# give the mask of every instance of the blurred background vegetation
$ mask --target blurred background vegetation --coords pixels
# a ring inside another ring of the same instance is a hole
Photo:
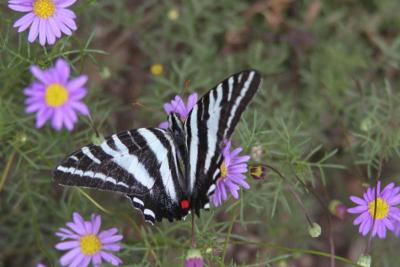
[[[83,118],[72,134],[66,131],[56,132],[48,126],[38,130],[34,128],[34,116],[25,114],[23,90],[33,79],[27,68],[32,64],[48,67],[59,57],[65,57],[74,67],[73,75],[84,73],[89,76],[87,103],[97,126],[104,135],[139,126],[154,126],[166,119],[162,105],[176,94],[185,96],[194,91],[203,93],[230,74],[246,68],[256,68],[265,77],[262,87],[244,116],[234,136],[235,146],[243,146],[254,162],[264,162],[277,168],[287,178],[283,180],[271,171],[263,181],[249,179],[252,189],[242,192],[239,201],[230,200],[220,207],[203,213],[198,223],[198,241],[208,266],[329,266],[329,257],[315,254],[330,252],[329,231],[334,242],[336,255],[355,261],[364,250],[368,240],[358,234],[358,229],[352,225],[353,216],[327,218],[325,206],[335,198],[350,206],[349,195],[362,195],[367,184],[373,184],[378,175],[385,184],[391,181],[399,183],[400,128],[400,15],[400,2],[392,0],[341,0],[337,1],[305,0],[213,1],[83,0],[71,7],[77,14],[78,30],[70,37],[64,37],[52,47],[41,48],[39,44],[27,44],[27,33],[17,34],[11,25],[20,15],[8,9],[4,0],[0,5],[0,212],[0,266],[33,266],[39,261],[55,267],[60,253],[54,249],[56,229],[70,219],[73,211],[78,211],[87,217],[93,212],[101,214],[106,227],[116,226],[124,233],[124,249],[120,254],[126,266],[180,266],[190,245],[190,220],[172,223],[164,222],[152,227],[147,225],[124,197],[112,193],[61,187],[53,183],[51,171],[62,158],[76,148],[90,142],[93,134],[87,119]],[[373,239],[371,251],[374,266],[398,266],[400,241],[391,234],[384,240]],[[312,218],[322,226],[322,235],[318,238],[310,238],[303,212],[289,191],[291,187],[299,194]],[[324,205],[320,205],[313,195],[302,187],[299,180],[310,186]],[[152,64],[162,64],[162,73],[150,73]],[[335,266],[351,266],[338,259]]]

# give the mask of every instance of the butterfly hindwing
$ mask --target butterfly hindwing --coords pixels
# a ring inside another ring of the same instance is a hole
[[[219,169],[223,160],[222,152],[224,139],[229,139],[244,110],[258,89],[261,79],[257,71],[253,70],[246,70],[231,76],[212,89],[201,98],[193,108],[185,122],[181,121],[177,114],[171,113],[168,119],[170,126],[167,130],[156,128],[141,128],[122,132],[108,137],[99,145],[87,145],[73,153],[63,160],[54,172],[55,179],[59,184],[89,187],[120,192],[128,196],[134,207],[142,211],[146,220],[153,223],[166,218],[170,221],[183,218],[192,210],[199,214],[200,209],[209,207],[209,196],[215,191],[215,183],[220,174]]]
[[[72,154],[62,161],[55,171],[54,175],[57,182],[63,185],[74,185],[86,187],[94,187],[99,189],[117,191],[126,194],[131,200],[135,208],[140,209],[147,220],[152,222],[166,218],[171,219],[184,217],[187,213],[180,209],[179,201],[183,193],[179,184],[182,179],[182,174],[177,161],[177,153],[173,139],[167,131],[157,128],[142,128],[134,130],[125,131],[107,138],[99,145],[91,145],[85,146]]]
[[[214,192],[216,179],[219,177],[219,168],[223,160],[222,154],[223,142],[225,139],[229,139],[244,110],[258,89],[262,78],[256,70],[246,70],[233,75],[229,77],[220,83],[203,96],[193,108],[188,117],[185,123],[185,128],[187,135],[187,143],[189,158],[188,167],[186,172],[193,203],[196,203],[196,211],[208,205],[208,197]]]

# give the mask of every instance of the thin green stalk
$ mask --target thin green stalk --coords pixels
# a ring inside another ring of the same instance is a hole
[[[0,184],[0,193],[5,183],[6,179],[8,176],[13,162],[16,155],[16,151],[14,148],[10,155],[7,161],[5,168],[1,177]]]

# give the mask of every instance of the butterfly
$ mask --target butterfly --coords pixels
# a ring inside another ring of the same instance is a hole
[[[89,187],[105,190],[115,191],[126,195],[131,201],[134,207],[142,212],[146,221],[152,224],[165,218],[170,221],[183,219],[188,213],[193,212],[199,216],[201,209],[209,209],[209,197],[215,192],[216,182],[220,175],[220,167],[223,162],[222,150],[224,141],[230,138],[244,110],[258,89],[261,82],[261,75],[255,70],[245,70],[229,77],[210,90],[196,103],[184,122],[176,112],[168,115],[168,129],[154,128],[140,128],[121,132],[108,137],[99,145],[91,144],[84,146],[63,159],[54,171],[54,180],[61,185]]]

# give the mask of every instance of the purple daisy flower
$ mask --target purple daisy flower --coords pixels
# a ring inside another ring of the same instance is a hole
[[[51,45],[54,44],[56,39],[61,37],[61,34],[71,35],[77,28],[74,20],[76,17],[74,12],[65,8],[70,6],[76,2],[76,0],[8,0],[8,7],[14,11],[28,13],[16,21],[13,26],[17,28],[19,33],[30,27],[28,38],[28,42],[34,42],[39,35],[39,43],[43,46],[47,43]]]
[[[167,103],[164,104],[164,109],[168,115],[173,112],[174,112],[179,114],[182,121],[186,120],[190,112],[196,103],[197,103],[198,97],[197,93],[192,93],[188,98],[187,104],[186,106],[183,100],[180,96],[175,96],[175,97],[171,102]],[[169,122],[165,121],[159,124],[160,129],[161,128],[166,129],[168,128],[168,123]]]
[[[100,266],[103,260],[117,266],[122,263],[121,259],[107,251],[111,251],[115,252],[120,250],[121,246],[118,241],[122,240],[123,236],[115,234],[119,231],[115,228],[111,228],[100,232],[101,220],[101,216],[93,214],[90,221],[84,221],[84,220],[79,213],[75,212],[73,215],[73,222],[66,223],[67,228],[60,228],[56,235],[60,237],[63,242],[56,244],[55,248],[62,251],[69,250],[60,259],[61,266],[75,266],[86,267],[92,262],[94,266]],[[63,241],[70,238],[72,240]]]
[[[38,79],[23,91],[27,98],[25,102],[26,106],[25,112],[29,113],[36,112],[36,127],[39,128],[43,126],[47,120],[51,119],[51,124],[54,129],[59,130],[64,126],[71,131],[78,119],[76,112],[78,112],[84,115],[89,115],[89,111],[86,105],[80,101],[85,97],[87,92],[84,86],[87,80],[87,76],[82,75],[69,81],[70,73],[70,68],[68,64],[65,60],[57,59],[55,66],[44,71],[33,65],[30,68],[31,73]]]
[[[248,169],[247,162],[251,157],[247,155],[243,156],[238,156],[242,150],[241,146],[237,148],[230,152],[231,145],[231,141],[225,141],[225,146],[223,150],[223,154],[224,160],[220,167],[221,176],[217,179],[215,193],[211,196],[211,200],[215,206],[219,206],[223,201],[227,200],[227,189],[236,200],[240,197],[238,193],[240,186],[246,189],[250,188],[249,184],[245,181],[247,177],[243,174],[246,173]]]
[[[351,196],[350,199],[359,206],[348,209],[348,212],[355,214],[362,213],[353,221],[354,225],[360,225],[359,232],[364,236],[368,234],[368,232],[372,230],[372,237],[377,235],[381,238],[386,238],[386,228],[391,231],[395,231],[395,224],[400,222],[400,209],[394,206],[400,204],[400,187],[395,187],[394,183],[388,184],[381,192],[381,185],[378,180],[377,189],[377,197],[375,200],[375,188],[370,186],[364,194],[362,198]],[[375,205],[377,207],[374,228],[373,225],[373,221],[375,210]]]

